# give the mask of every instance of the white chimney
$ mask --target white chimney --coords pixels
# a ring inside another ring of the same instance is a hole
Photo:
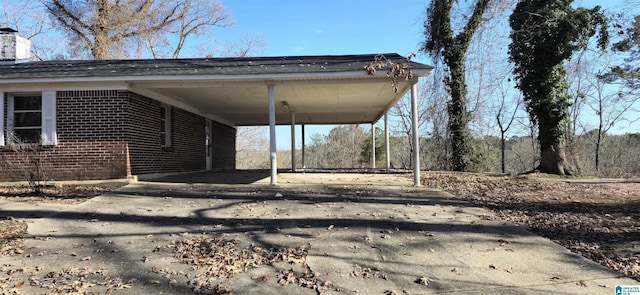
[[[11,28],[0,28],[0,63],[12,63],[21,62],[29,60],[30,56],[30,40],[24,38],[17,35],[17,31]]]

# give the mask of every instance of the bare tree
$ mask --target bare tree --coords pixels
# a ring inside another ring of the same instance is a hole
[[[233,26],[234,22],[230,12],[218,1],[189,0],[187,1],[182,1],[178,10],[178,20],[169,25],[167,30],[154,31],[143,36],[144,44],[154,58],[159,58],[170,57],[174,59],[179,58],[182,51],[188,38],[194,36],[211,35],[214,28],[227,28]],[[165,34],[168,29],[173,34]],[[236,53],[229,56],[241,56]]]
[[[396,158],[399,163],[392,163],[393,166],[411,167],[412,162],[411,159],[413,147],[412,146],[412,126],[411,103],[409,97],[406,96],[401,99],[389,110],[389,114],[395,118],[395,122],[392,128],[396,138],[400,138],[407,141],[400,153],[396,153]],[[432,93],[430,88],[429,91],[419,91],[418,102],[418,130],[424,130],[424,126],[429,123],[432,118],[429,115],[429,106],[427,101],[437,90]],[[418,82],[421,89],[427,90],[428,86],[426,85],[432,85],[432,79]]]
[[[506,135],[509,130],[514,122],[515,119],[522,100],[518,97],[512,111],[508,109],[509,107],[507,100],[507,93],[505,89],[501,87],[501,100],[495,118],[497,123],[500,130],[501,170],[502,173],[506,173],[505,161],[506,139]]]
[[[613,79],[611,75],[605,74],[611,66],[613,56],[603,54],[594,50],[591,45],[566,63],[568,73],[569,93],[574,99],[570,110],[571,120],[567,127],[567,140],[571,150],[584,149],[581,145],[587,144],[576,139],[579,132],[584,134],[579,137],[585,137],[593,143],[592,156],[587,157],[591,160],[597,174],[600,170],[603,139],[615,125],[624,124],[631,124],[639,120],[637,113],[637,103],[640,99],[624,81]],[[579,168],[582,163],[576,159],[576,164]],[[582,130],[577,130],[578,126]],[[577,158],[577,154],[572,155]]]
[[[418,109],[418,126],[426,140],[420,144],[421,165],[427,169],[449,169],[448,160],[447,113],[446,109],[448,94],[442,81],[446,75],[440,59],[436,64],[429,77],[419,82]],[[408,168],[412,166],[412,132],[411,103],[408,96],[396,103],[388,112],[394,120],[391,127],[395,140],[400,142],[391,149],[393,166]]]
[[[269,168],[269,143],[266,136],[267,132],[267,127],[261,126],[251,126],[247,127],[237,127],[236,137],[237,169],[244,169]]]
[[[130,56],[140,50],[127,50],[137,44],[144,43],[155,57],[159,52],[156,47],[170,47],[172,52],[171,56],[178,57],[188,37],[206,32],[213,27],[220,26],[224,27],[232,24],[230,15],[219,2],[211,2],[200,0],[184,0],[180,1],[162,0],[122,0],[118,1],[104,0],[82,2],[67,0],[49,0],[43,2],[47,11],[55,21],[56,25],[65,31],[75,49],[81,52],[90,52],[90,56],[95,59],[121,58]]]
[[[257,32],[249,32],[241,35],[237,41],[227,41],[223,43],[222,48],[222,54],[226,56],[241,57],[255,56],[263,54],[265,50],[267,42],[266,36],[264,34]]]
[[[46,20],[46,15],[42,13],[37,12],[38,1],[28,0],[17,3],[15,1],[1,0],[0,5],[4,8],[0,12],[0,26],[12,28],[20,32],[21,36],[28,39],[31,39],[51,29],[51,28]]]
[[[41,60],[64,59],[69,55],[65,42],[60,42],[59,37],[50,34],[55,30],[51,23],[47,13],[43,10],[39,0],[14,1],[6,0],[0,0],[0,5],[3,9],[0,12],[0,27],[7,27],[16,29],[21,36],[31,41],[31,59],[36,60]]]
[[[614,125],[624,122],[631,124],[640,120],[640,110],[635,107],[640,100],[639,96],[621,90],[616,92],[610,92],[607,88],[607,82],[601,79],[595,77],[587,81],[591,84],[594,91],[586,95],[587,102],[586,103],[590,110],[594,112],[597,118],[598,123],[595,141],[595,163],[594,161],[596,171],[600,171],[600,158],[602,141],[604,137]]]
[[[363,128],[358,125],[344,125],[333,128],[328,135],[323,136],[315,133],[311,138],[311,143],[306,150],[306,159],[307,167],[318,168],[358,168],[363,166],[360,155],[362,145],[367,135]]]

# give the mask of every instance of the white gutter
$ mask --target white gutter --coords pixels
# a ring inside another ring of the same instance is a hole
[[[146,75],[140,76],[136,75],[110,76],[85,76],[73,77],[51,78],[26,78],[14,79],[6,78],[0,79],[0,84],[29,83],[71,83],[94,82],[104,83],[105,82],[127,82],[131,83],[147,81],[239,81],[237,82],[249,81],[297,80],[331,78],[342,78],[357,77],[361,78],[372,77],[379,78],[386,77],[386,71],[378,71],[370,76],[365,69],[354,71],[330,72],[294,73],[260,74],[226,75],[191,75],[187,74],[179,75]],[[413,75],[417,77],[429,75],[431,69],[412,69]]]

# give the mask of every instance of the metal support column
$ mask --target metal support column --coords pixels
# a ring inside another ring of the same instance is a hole
[[[291,166],[292,172],[296,172],[296,148],[295,123],[295,112],[291,110],[290,114],[291,118]]]
[[[417,85],[414,83],[411,87],[411,105],[412,121],[413,153],[413,164],[414,182],[414,186],[420,186],[420,172],[419,149],[419,143],[418,122],[417,99]]]
[[[376,144],[375,127],[375,123],[371,123],[371,134],[372,138],[371,155],[371,168],[374,169],[376,168]]]
[[[390,140],[389,136],[388,117],[388,111],[386,111],[384,117],[385,138],[385,149],[386,169],[388,173],[390,169]]]
[[[302,168],[304,169],[306,168],[305,159],[305,124],[302,124],[301,127],[301,132],[302,140],[301,145],[302,143],[301,156]]]
[[[275,104],[274,85],[268,85],[268,93],[269,115],[269,120],[270,142],[270,157],[271,179],[271,186],[277,184],[277,160],[276,137],[276,129],[275,108]]]

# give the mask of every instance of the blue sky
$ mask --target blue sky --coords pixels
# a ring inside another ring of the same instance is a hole
[[[269,1],[255,0],[227,0],[222,3],[231,10],[236,22],[235,27],[229,30],[217,30],[217,36],[223,38],[236,36],[243,32],[262,32],[267,38],[267,46],[266,55],[332,55],[395,52],[404,55],[417,51],[422,38],[422,22],[426,1],[384,1],[374,0],[344,1],[328,0],[320,1],[292,0]]]

